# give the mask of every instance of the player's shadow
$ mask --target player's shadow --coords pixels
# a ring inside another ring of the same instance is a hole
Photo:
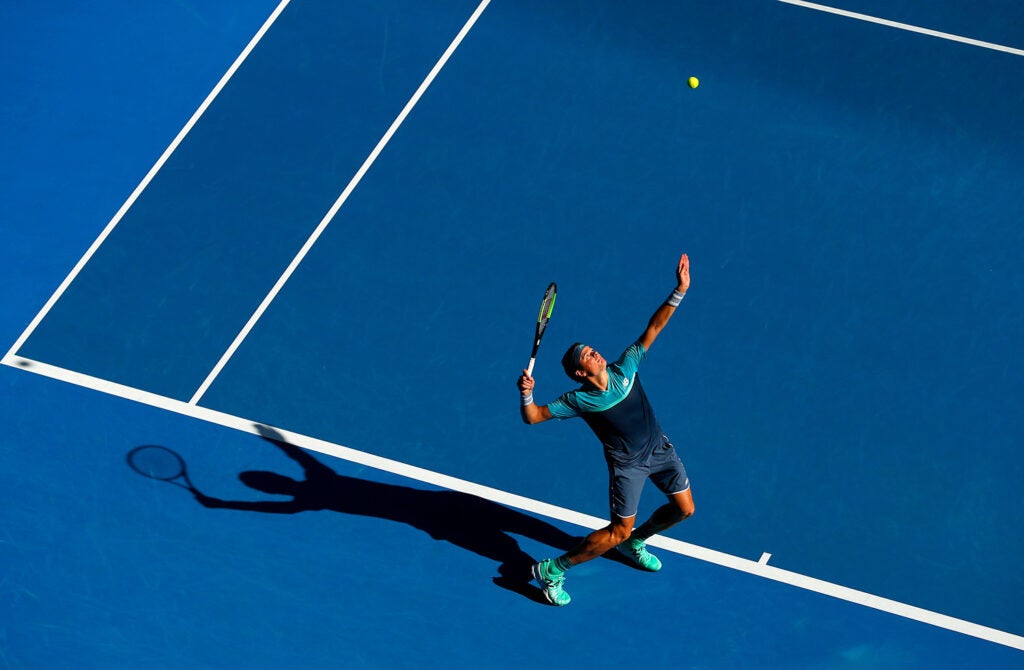
[[[300,480],[270,471],[246,471],[239,474],[239,479],[252,489],[271,494],[290,496],[291,500],[271,501],[222,500],[195,491],[197,500],[206,507],[281,514],[323,510],[384,519],[404,523],[423,531],[435,540],[447,542],[499,563],[495,584],[541,603],[547,604],[539,588],[531,584],[530,566],[537,561],[520,547],[515,534],[552,547],[562,553],[577,545],[581,538],[569,534],[546,522],[488,500],[461,492],[426,490],[371,481],[338,474],[316,459],[308,452],[285,442],[269,429],[259,426],[262,437],[302,467],[305,477]],[[619,560],[618,551],[607,555],[611,560]]]

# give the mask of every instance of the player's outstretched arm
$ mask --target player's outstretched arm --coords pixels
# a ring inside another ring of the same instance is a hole
[[[688,255],[682,254],[676,269],[677,286],[663,304],[659,306],[651,318],[644,332],[638,340],[643,345],[645,349],[649,349],[661,331],[667,324],[689,287],[690,283]]]
[[[521,400],[520,407],[522,420],[528,424],[534,424],[551,419],[552,415],[546,405],[536,405],[533,401],[533,396],[532,394],[535,383],[534,379],[524,370],[517,383],[521,396]]]

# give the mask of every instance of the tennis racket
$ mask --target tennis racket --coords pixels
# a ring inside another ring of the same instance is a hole
[[[175,452],[165,447],[154,445],[146,445],[135,448],[127,454],[127,462],[132,469],[139,474],[149,478],[167,482],[186,489],[194,493],[198,492],[189,479],[184,460]]]
[[[543,335],[552,314],[555,302],[557,291],[557,287],[556,283],[552,282],[545,292],[540,308],[536,326],[535,337],[530,360],[527,370],[527,375],[532,377],[532,372],[534,367],[537,354]]]

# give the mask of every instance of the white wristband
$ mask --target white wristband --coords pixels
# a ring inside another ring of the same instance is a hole
[[[673,290],[672,294],[666,300],[666,304],[676,308],[681,302],[684,296],[685,296],[685,292],[681,293],[677,290]]]
[[[534,403],[532,392],[527,395],[521,397],[521,402],[523,407],[530,405]]]

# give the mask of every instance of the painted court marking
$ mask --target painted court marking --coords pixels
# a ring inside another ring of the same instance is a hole
[[[606,527],[607,520],[397,461],[184,402],[9,354],[1,361],[6,365],[218,425],[261,436],[269,431],[275,433],[275,438],[306,449],[436,486],[481,497],[503,505],[591,529]],[[1002,631],[768,565],[769,554],[764,552],[758,562],[663,536],[655,536],[648,541],[650,545],[681,555],[722,566],[895,615],[1024,651],[1024,637]]]
[[[92,244],[10,349],[8,355],[17,352],[107,238],[188,134],[220,93],[287,6],[291,0],[282,0],[179,132]]]
[[[310,250],[391,139],[400,126],[456,50],[491,0],[483,0],[439,59],[343,191],[239,333],[189,401],[191,405],[196,405],[289,279]]]
[[[1024,50],[947,33],[889,20],[801,0],[778,0],[781,2],[864,21],[939,38],[1003,52],[1019,56],[1024,56]]]

